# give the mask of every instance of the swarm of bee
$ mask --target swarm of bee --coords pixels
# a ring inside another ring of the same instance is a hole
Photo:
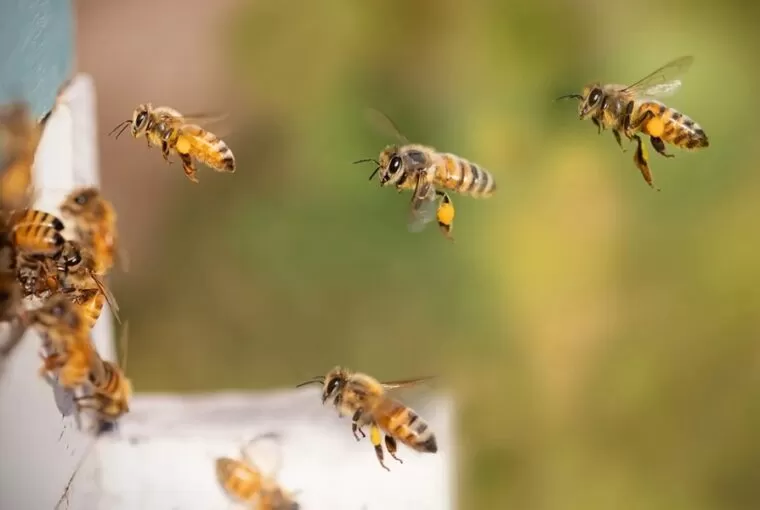
[[[43,341],[41,375],[50,380],[56,379],[59,385],[75,392],[77,408],[93,410],[98,420],[115,421],[129,409],[131,384],[117,363],[101,359],[89,335],[107,301],[118,321],[118,304],[104,281],[113,265],[117,246],[116,216],[112,205],[94,186],[73,189],[60,203],[61,217],[33,208],[32,166],[45,121],[37,122],[31,117],[28,105],[19,101],[4,107],[0,115],[0,133],[3,139],[3,160],[0,177],[0,323],[4,324],[9,333],[0,346],[0,361],[4,361],[10,356],[28,328],[38,331]]]
[[[118,304],[104,281],[118,261],[125,271],[127,263],[118,238],[115,209],[96,187],[81,187],[71,190],[59,205],[60,216],[33,208],[32,166],[46,118],[35,122],[26,104],[18,102],[0,108],[0,131],[4,159],[0,164],[0,322],[9,333],[0,346],[0,362],[10,356],[29,327],[42,338],[40,375],[73,392],[78,410],[92,412],[99,421],[114,422],[128,412],[133,387],[126,375],[126,354],[121,364],[102,359],[94,345],[90,334],[106,303],[120,323]],[[559,97],[579,100],[579,119],[591,119],[600,132],[609,129],[624,152],[623,138],[636,143],[633,161],[647,183],[655,188],[643,138],[647,135],[657,154],[670,158],[665,144],[691,150],[709,147],[706,133],[694,120],[655,99],[675,92],[694,59],[689,56],[675,59],[629,86],[595,82],[585,86],[582,93]],[[378,157],[354,162],[376,164],[369,180],[379,174],[380,187],[392,186],[399,192],[412,191],[407,227],[416,233],[435,220],[444,236],[453,241],[454,206],[449,192],[483,199],[494,195],[497,181],[489,171],[465,158],[408,141],[390,118],[376,110],[369,110],[370,121],[401,143],[383,148]],[[390,394],[392,390],[417,385],[430,377],[388,382],[340,366],[298,385],[320,384],[322,405],[331,402],[339,416],[350,416],[353,436],[359,442],[368,435],[380,466],[389,472],[384,453],[400,463],[398,442],[419,453],[438,453],[435,432],[419,414]],[[235,173],[236,159],[226,142],[199,125],[220,116],[183,114],[172,108],[148,103],[136,107],[130,119],[123,121],[110,132],[118,138],[128,127],[134,138],[145,137],[149,147],[159,147],[167,164],[173,154],[180,159],[186,178],[198,184],[196,163],[201,163],[218,172]],[[214,460],[218,483],[232,500],[266,510],[298,510],[295,494],[282,488],[274,475],[265,473],[242,447],[240,460],[222,456]],[[122,345],[126,345],[126,323],[122,331]]]

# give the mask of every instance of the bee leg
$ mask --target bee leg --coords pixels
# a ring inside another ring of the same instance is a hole
[[[627,152],[627,149],[623,146],[621,136],[619,131],[613,128],[612,133],[618,145],[619,145],[623,152]]]
[[[440,191],[436,191],[436,195],[441,196],[441,199],[437,211],[437,219],[440,230],[446,238],[453,241],[453,237],[451,234],[453,227],[453,221],[455,214],[455,210],[452,202],[448,194]]]
[[[650,136],[650,140],[651,144],[657,153],[665,157],[671,158],[675,156],[666,152],[664,141],[658,137]]]
[[[166,141],[162,141],[162,153],[163,157],[168,164],[173,164],[173,162],[169,160],[170,152],[168,145]]]
[[[634,162],[641,172],[644,179],[653,189],[660,190],[654,186],[652,176],[647,157],[644,145],[640,136],[636,135],[633,135],[633,139],[637,141],[637,148],[634,155]]]
[[[354,414],[352,418],[352,430],[353,434],[357,441],[360,441],[360,437],[358,436],[357,431],[362,434],[362,438],[366,437],[366,435],[361,428],[358,423],[363,413],[363,409],[358,409]]]
[[[195,183],[200,183],[196,176],[197,171],[194,166],[191,156],[188,154],[178,153],[182,161],[183,167],[184,172],[188,179]]]
[[[630,101],[626,106],[625,112],[623,116],[623,130],[626,135],[629,139],[634,138],[632,134],[633,130],[631,126],[631,116],[633,112],[634,105],[634,101]]]
[[[598,134],[600,135],[602,130],[602,125],[598,118],[594,117],[591,118],[592,122],[597,126],[598,130]]]
[[[389,435],[385,435],[385,445],[387,450],[392,457],[400,463],[404,463],[401,459],[396,456],[397,447],[397,443],[394,437]]]
[[[381,432],[378,426],[373,422],[370,429],[370,438],[375,450],[376,455],[378,460],[380,464],[387,472],[391,470],[384,464],[383,459],[384,455],[381,440]]]

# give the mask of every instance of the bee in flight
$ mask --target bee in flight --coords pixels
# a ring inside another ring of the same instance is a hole
[[[412,189],[411,208],[408,225],[410,231],[417,232],[435,218],[443,234],[453,240],[452,233],[455,210],[451,199],[446,190],[479,198],[491,197],[497,187],[493,175],[488,171],[471,162],[452,154],[439,152],[432,147],[410,143],[406,137],[402,135],[391,119],[377,110],[369,109],[368,114],[372,123],[386,133],[395,136],[403,144],[387,146],[380,154],[378,159],[363,159],[354,163],[372,162],[378,166],[370,176],[370,181],[379,172],[380,186],[393,185],[399,192]]]
[[[149,147],[161,147],[164,159],[170,163],[169,157],[172,152],[176,153],[182,162],[185,175],[193,182],[198,183],[194,159],[219,172],[235,173],[235,157],[225,142],[212,133],[192,122],[212,119],[210,115],[201,114],[184,116],[179,112],[169,107],[162,106],[154,108],[151,103],[139,105],[134,111],[132,119],[123,121],[113,129],[109,135],[118,131],[116,138],[130,125],[133,137],[137,138],[145,136]],[[215,115],[215,120],[221,117]]]
[[[380,464],[384,469],[390,470],[384,463],[384,454],[380,434],[384,434],[385,447],[390,455],[397,461],[402,462],[397,456],[397,440],[416,451],[426,453],[437,453],[437,442],[434,434],[426,422],[412,409],[387,394],[387,390],[411,386],[429,379],[429,377],[400,381],[382,383],[367,374],[353,372],[341,367],[336,367],[325,376],[318,376],[297,386],[298,387],[314,383],[322,385],[322,404],[331,399],[340,416],[352,416],[352,431],[356,440],[360,440],[358,433],[365,437],[362,427],[366,425],[370,426],[370,439]]]
[[[265,473],[249,455],[249,448],[265,439],[273,438],[273,434],[265,434],[256,437],[240,448],[240,459],[221,457],[215,459],[215,471],[218,482],[228,496],[235,501],[241,503],[249,503],[258,510],[299,510],[300,506],[294,499],[295,494],[290,493],[284,489],[276,482],[274,474],[279,468],[279,464],[269,473]]]
[[[600,134],[602,130],[610,129],[618,144],[624,150],[621,135],[638,143],[633,160],[647,183],[654,188],[648,155],[639,133],[649,137],[652,146],[659,155],[669,158],[674,156],[666,151],[665,143],[669,143],[679,148],[693,150],[708,147],[709,143],[706,133],[694,120],[661,102],[656,98],[669,96],[676,92],[682,83],[680,79],[690,68],[694,60],[692,56],[685,56],[673,60],[631,85],[603,84],[597,82],[586,85],[582,94],[568,94],[557,99],[579,99],[579,115],[581,120],[590,118],[597,127]]]

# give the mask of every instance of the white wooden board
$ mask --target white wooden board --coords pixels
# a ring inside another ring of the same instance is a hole
[[[303,510],[454,510],[453,406],[450,399],[440,396],[419,399],[411,403],[435,431],[439,447],[437,454],[420,454],[400,445],[398,454],[405,463],[386,458],[390,473],[380,467],[367,437],[358,443],[352,436],[349,418],[340,419],[330,404],[322,406],[317,388],[257,394],[221,393],[197,396],[141,395],[135,399],[131,412],[123,418],[117,431],[101,438],[76,478],[68,498],[69,508],[106,510],[149,509],[161,510],[224,509],[233,507],[217,484],[213,461],[216,456],[237,456],[241,443],[260,434],[275,433],[281,437],[282,465],[278,478],[285,488],[299,492],[298,500]]]

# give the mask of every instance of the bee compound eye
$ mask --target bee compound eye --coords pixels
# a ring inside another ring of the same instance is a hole
[[[389,166],[389,170],[392,174],[396,172],[400,169],[401,165],[401,158],[398,156],[394,156],[391,160]]]
[[[599,100],[601,96],[601,91],[598,89],[594,89],[591,93],[589,97],[589,103],[593,105],[594,104],[596,104]]]
[[[145,122],[147,115],[145,112],[140,112],[137,116],[135,120],[135,127],[138,128],[142,127]]]
[[[87,203],[88,199],[86,195],[85,194],[81,194],[76,197],[75,202],[80,205],[84,205]]]

